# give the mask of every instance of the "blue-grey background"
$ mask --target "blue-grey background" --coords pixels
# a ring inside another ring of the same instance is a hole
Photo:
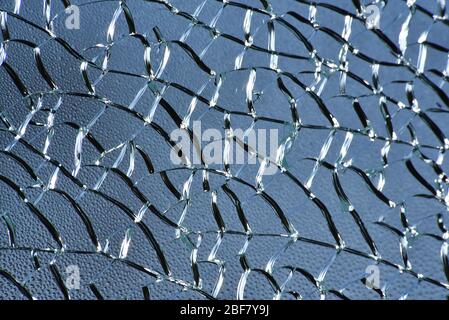
[[[33,49],[19,42],[2,43],[5,60],[18,74],[35,101],[42,94],[43,107],[34,114],[21,138],[41,152],[49,135],[48,116],[61,97],[61,104],[54,114],[54,123],[46,159],[21,143],[13,143],[15,135],[10,128],[20,128],[30,113],[29,98],[22,96],[4,68],[0,68],[0,110],[3,121],[0,127],[0,150],[8,149],[27,163],[45,185],[51,180],[57,167],[47,159],[54,159],[70,172],[75,168],[74,152],[78,131],[66,122],[86,127],[96,118],[89,132],[109,151],[98,166],[92,166],[101,155],[85,138],[82,148],[82,166],[76,178],[91,189],[107,171],[106,177],[99,190],[123,203],[136,215],[143,204],[118,175],[103,167],[112,167],[122,151],[122,143],[130,140],[142,147],[152,160],[156,173],[149,174],[142,158],[138,154],[131,180],[156,207],[174,222],[179,220],[187,201],[179,201],[162,182],[159,171],[176,167],[170,160],[170,147],[156,131],[123,109],[105,106],[100,98],[128,107],[149,79],[132,75],[147,75],[144,62],[144,47],[138,39],[130,37],[123,12],[117,21],[108,63],[108,69],[125,71],[131,74],[106,73],[96,85],[96,97],[89,97],[80,69],[81,62],[53,38],[29,23],[45,27],[42,1],[23,1],[18,17],[13,15],[14,1],[0,0],[0,10],[7,13],[7,24],[11,39],[24,39],[38,45],[46,69],[59,88],[53,92],[37,69]],[[48,265],[56,265],[63,279],[67,278],[66,267],[72,265],[80,266],[81,289],[69,291],[72,298],[95,299],[89,284],[94,284],[106,299],[143,299],[142,287],[148,287],[152,299],[204,299],[199,290],[193,290],[194,280],[191,264],[192,244],[147,209],[143,219],[155,236],[172,270],[171,278],[166,277],[154,251],[141,231],[122,209],[94,193],[85,191],[59,171],[55,187],[71,196],[89,217],[105,254],[96,251],[81,220],[70,203],[60,195],[39,185],[17,161],[3,153],[0,157],[0,173],[22,188],[27,197],[57,228],[66,245],[62,252],[47,230],[10,186],[0,182],[0,269],[5,270],[39,299],[62,299],[63,295]],[[287,266],[305,269],[316,277],[328,266],[321,289],[329,299],[337,298],[327,290],[341,290],[347,297],[355,299],[379,299],[380,295],[360,282],[368,265],[376,264],[374,259],[359,256],[347,250],[336,253],[335,242],[319,209],[286,175],[279,172],[264,179],[265,192],[274,199],[302,238],[316,240],[329,246],[299,240],[287,246],[290,240],[274,210],[250,187],[216,174],[210,174],[211,189],[217,191],[218,206],[227,228],[214,259],[225,268],[223,284],[216,298],[235,299],[244,269],[240,254],[247,238],[234,206],[221,187],[226,182],[237,195],[254,235],[249,242],[245,255],[251,270],[265,269],[271,258],[280,252],[271,275],[280,286],[290,277]],[[388,155],[388,167],[383,167],[381,151],[385,144],[383,139],[369,139],[366,134],[355,134],[345,159],[371,175],[372,183],[377,184],[376,170],[385,173],[384,194],[397,203],[405,202],[408,222],[416,228],[417,235],[402,226],[399,205],[391,209],[370,192],[363,180],[353,172],[340,168],[340,179],[345,192],[364,222],[385,263],[378,263],[381,285],[389,299],[446,299],[448,289],[419,279],[418,274],[447,285],[440,251],[445,240],[427,235],[444,236],[437,223],[438,213],[448,225],[447,207],[443,202],[414,196],[428,192],[406,168],[405,159],[410,157],[419,173],[436,188],[437,174],[418,155],[410,144],[393,142]],[[258,69],[254,92],[260,96],[255,105],[258,116],[282,120],[282,124],[271,121],[256,121],[253,129],[279,129],[281,140],[293,133],[289,102],[277,86],[276,73],[259,68],[269,66],[270,54],[249,49],[245,52],[241,71],[233,71],[236,57],[242,52],[243,46],[217,36],[201,60],[224,79],[217,104],[228,110],[247,112],[245,91],[251,67]],[[54,33],[87,59],[94,59],[99,67],[103,62],[108,29],[119,1],[73,1],[80,6],[80,30],[68,30],[64,24],[66,17],[62,1],[51,1]],[[332,129],[314,101],[299,87],[283,77],[297,104],[298,112],[305,127],[300,130],[285,160],[287,169],[304,184],[316,163],[305,158],[317,157]],[[146,35],[152,44],[151,62],[155,70],[162,59],[164,46],[159,46],[152,29],[157,26],[165,40],[179,40],[192,25],[188,19],[158,3],[134,0],[126,2],[132,14],[137,32]],[[202,237],[197,252],[197,261],[208,261],[219,235],[211,204],[211,192],[203,192],[202,172],[198,171],[193,178],[186,215],[182,225],[191,232],[189,238],[195,246]],[[369,255],[370,251],[350,213],[342,207],[332,183],[332,172],[320,165],[310,189],[327,207],[347,247]],[[191,14],[205,2],[197,18],[208,25],[221,9],[216,28],[222,32],[244,40],[243,25],[246,9],[213,0],[169,0],[172,7]],[[447,111],[447,107],[434,92],[406,68],[380,66],[379,78],[385,94],[408,105],[404,83],[395,80],[414,81],[413,92],[421,110],[437,108]],[[170,57],[161,79],[179,84],[195,92],[208,83],[201,95],[210,100],[214,93],[214,78],[206,74],[180,46],[171,45]],[[399,141],[413,141],[405,125],[412,123],[420,145],[427,156],[436,161],[441,143],[413,110],[388,103],[394,129]],[[413,16],[407,42],[406,60],[416,66],[419,52],[418,37],[430,28],[427,40],[449,48],[447,26],[418,11]],[[339,71],[329,76],[320,96],[343,128],[363,129],[350,100],[339,96]],[[380,61],[396,62],[396,58],[384,43],[360,21],[354,20],[349,42],[363,53]],[[379,96],[348,77],[346,93],[359,100],[378,137],[389,137],[379,105]],[[381,12],[381,31],[398,45],[398,34],[410,11],[405,1],[390,0]],[[320,56],[338,63],[341,43],[285,15],[285,19],[295,26],[313,45]],[[301,60],[279,56],[279,68],[295,75],[308,86],[314,81],[315,59]],[[291,299],[293,290],[306,299],[320,299],[320,290],[299,273],[295,273],[282,289],[281,298]],[[266,277],[255,271],[250,271],[243,296],[249,299],[272,299],[274,291]],[[307,57],[310,52],[285,27],[275,22],[276,50]],[[429,69],[446,70],[448,53],[429,48],[424,73],[448,95],[447,81],[429,73]],[[223,113],[199,101],[190,120],[201,120],[202,127],[223,130]],[[193,97],[171,86],[163,95],[182,119],[186,113]],[[268,46],[267,16],[254,11],[251,26],[254,44],[264,48]],[[345,16],[323,7],[317,7],[316,22],[341,34]],[[198,25],[192,28],[185,42],[198,54],[209,44],[214,35]],[[211,294],[219,276],[218,264],[200,262],[199,267],[203,291]],[[272,10],[278,17],[291,10],[307,18],[310,6],[293,0],[280,0],[271,2]],[[380,219],[405,234],[412,272],[399,272],[404,263],[401,255],[399,235],[376,223]],[[157,279],[116,259],[128,229],[132,237],[126,259],[162,276]],[[371,65],[348,52],[349,70],[371,84]],[[147,115],[155,98],[151,90],[161,90],[162,84],[152,82],[133,109]],[[230,172],[254,186],[258,165],[232,165]],[[325,159],[335,164],[347,131],[338,128]],[[0,275],[0,299],[21,299],[24,295],[8,280]],[[182,169],[167,172],[171,182],[180,193],[192,170]],[[168,134],[177,127],[166,111],[158,106],[154,119]],[[231,114],[231,127],[246,129],[254,123],[249,115]],[[427,113],[444,134],[448,134],[448,113]],[[356,9],[352,1],[318,1],[330,3],[355,14]],[[437,1],[416,1],[423,8],[437,14]],[[127,173],[131,148],[126,144],[126,153],[118,168]],[[101,70],[90,67],[86,71],[92,83],[100,76]],[[13,226],[17,246],[11,247],[6,220]],[[262,8],[261,2],[254,0],[237,0],[254,8]],[[448,164],[445,158],[440,167],[447,173]],[[324,77],[330,71],[323,66],[321,72]],[[39,262],[38,268],[33,261],[33,255]],[[88,94],[81,98],[72,93]],[[210,168],[223,169],[221,164]]]

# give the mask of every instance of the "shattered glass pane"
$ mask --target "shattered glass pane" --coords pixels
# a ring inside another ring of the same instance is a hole
[[[38,1],[0,0],[0,298],[5,299],[236,299],[445,299],[449,296],[448,224],[449,186],[447,152],[449,145],[449,20],[445,0],[333,1],[283,0],[104,0],[44,0]],[[252,131],[270,139],[264,150],[247,142]],[[192,143],[191,151],[180,147],[172,132],[185,133]],[[245,161],[234,161],[240,149]],[[222,138],[203,134],[218,131]],[[173,161],[173,153],[183,161]]]

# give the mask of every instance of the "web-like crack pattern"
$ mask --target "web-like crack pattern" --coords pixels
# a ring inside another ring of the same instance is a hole
[[[417,298],[444,299],[449,295],[448,220],[448,164],[446,160],[449,108],[449,22],[445,1],[379,1],[235,0],[202,0],[6,1],[0,2],[0,222],[0,297],[11,299],[31,298],[192,299],[274,298],[279,299],[396,299]],[[281,132],[274,151],[255,149],[235,131]],[[205,129],[219,129],[224,139],[205,142],[195,130],[195,121]],[[181,150],[171,134],[175,129],[186,133],[193,145],[192,153]],[[215,142],[222,146],[221,163],[209,163],[205,154]],[[236,164],[231,160],[239,148],[245,152],[247,164]],[[378,8],[380,26],[371,25],[369,8]],[[184,161],[179,165],[170,160],[173,149]],[[278,168],[274,175],[265,174],[269,165]],[[69,28],[73,22],[79,12],[79,28]]]

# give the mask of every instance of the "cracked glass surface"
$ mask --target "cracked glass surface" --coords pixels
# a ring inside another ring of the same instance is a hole
[[[378,1],[380,28],[369,25],[368,1],[239,0],[29,1],[0,0],[0,299],[10,299],[445,299],[449,296],[448,223],[448,169],[449,97],[449,21],[445,1]],[[224,154],[237,152],[228,146],[235,141],[257,164],[233,164],[224,159],[223,164],[196,163],[174,165],[169,156],[176,145],[169,134],[179,128],[189,134],[199,155],[208,145],[193,132],[193,121],[201,121],[202,129],[214,128],[223,132]],[[279,130],[279,147],[270,154],[257,153],[232,133],[235,129]],[[79,30],[66,27],[71,4],[79,9]],[[270,163],[279,168],[274,175],[264,175],[263,168]],[[79,274],[76,289],[68,281]]]

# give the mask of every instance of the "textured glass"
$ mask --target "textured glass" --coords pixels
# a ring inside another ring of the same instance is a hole
[[[445,0],[333,1],[281,0],[107,0],[103,1],[35,0],[0,0],[0,299],[444,299],[449,295],[448,228],[449,187],[447,152],[449,145],[449,20]],[[254,149],[234,132],[277,133],[277,139],[264,150]],[[191,153],[179,149],[172,132],[185,132],[194,145]],[[218,163],[209,163],[206,156],[215,142],[222,148]],[[214,141],[197,135],[211,128],[224,137]],[[247,162],[230,161],[242,149]],[[176,164],[171,157],[173,150],[185,160]],[[278,169],[273,175],[264,171],[271,166]]]

